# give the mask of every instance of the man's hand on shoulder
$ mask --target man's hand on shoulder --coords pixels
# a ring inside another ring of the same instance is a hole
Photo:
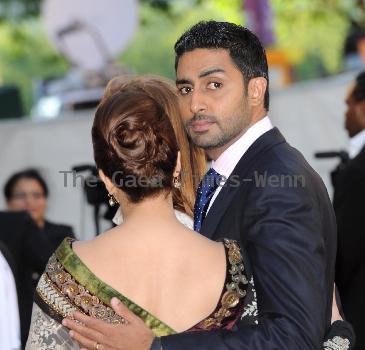
[[[149,350],[154,338],[153,332],[147,327],[143,321],[132,312],[116,298],[112,298],[111,303],[112,309],[120,316],[126,320],[126,324],[110,324],[105,322],[85,315],[81,313],[77,312],[72,315],[78,322],[68,319],[64,319],[62,323],[71,330],[70,335],[72,338],[81,344],[80,350]]]

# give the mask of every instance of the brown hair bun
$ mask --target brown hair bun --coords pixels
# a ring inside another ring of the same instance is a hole
[[[102,170],[106,176],[110,178],[116,186],[122,189],[129,197],[132,202],[138,202],[144,198],[158,193],[162,191],[171,191],[174,171],[176,165],[178,149],[175,135],[169,118],[160,104],[143,90],[127,84],[123,89],[104,97],[97,109],[92,130],[92,135],[95,161],[98,168]]]

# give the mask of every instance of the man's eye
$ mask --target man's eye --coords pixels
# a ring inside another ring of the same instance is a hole
[[[222,87],[222,83],[214,82],[212,82],[208,84],[208,88],[211,89],[215,90],[220,88]]]
[[[181,95],[185,95],[191,92],[192,90],[192,88],[190,87],[183,87],[179,89]]]

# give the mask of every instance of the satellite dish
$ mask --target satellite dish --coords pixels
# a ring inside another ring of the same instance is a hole
[[[42,8],[42,13],[46,28],[51,41],[57,50],[63,54],[75,65],[84,70],[99,70],[112,61],[125,49],[129,41],[132,37],[138,25],[138,0],[44,0]]]

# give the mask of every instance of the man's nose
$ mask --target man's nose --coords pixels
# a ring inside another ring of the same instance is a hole
[[[28,195],[25,199],[25,201],[24,202],[27,208],[28,209],[34,202],[33,198],[32,197]]]
[[[190,105],[190,109],[193,114],[197,114],[208,111],[207,110],[207,104],[205,100],[204,95],[200,92],[195,90],[192,94],[191,97]]]

